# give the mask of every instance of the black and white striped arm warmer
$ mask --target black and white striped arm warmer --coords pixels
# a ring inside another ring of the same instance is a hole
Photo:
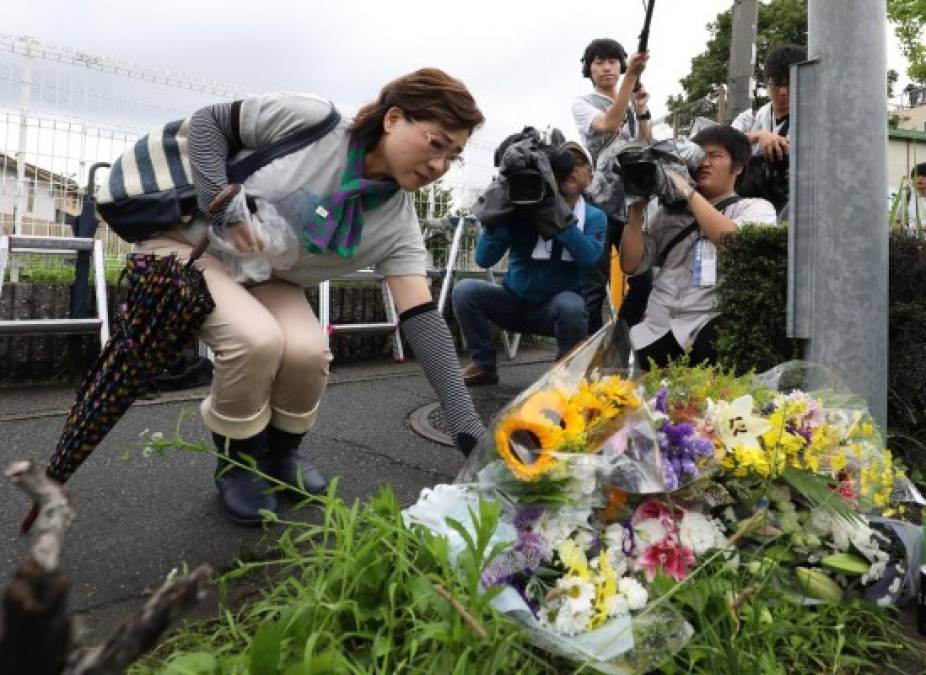
[[[438,395],[448,427],[458,447],[465,455],[469,455],[477,440],[486,430],[476,411],[468,390],[464,384],[453,341],[446,323],[437,311],[434,302],[427,302],[402,312],[400,316],[400,331],[409,343],[430,384]]]
[[[239,128],[241,100],[207,106],[194,113],[190,119],[189,144],[189,154],[193,175],[193,181],[197,196],[197,203],[201,212],[205,214],[214,199],[228,183],[227,168],[228,157],[243,149]],[[208,217],[214,227],[221,227],[224,215],[220,213]]]

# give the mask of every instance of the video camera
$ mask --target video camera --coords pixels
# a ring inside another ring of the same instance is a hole
[[[682,206],[687,201],[666,173],[671,171],[680,175],[694,185],[693,177],[706,155],[701,147],[689,141],[673,140],[664,140],[649,144],[635,142],[610,146],[603,151],[598,163],[598,170],[589,192],[594,201],[610,215],[618,220],[625,221],[625,204],[627,198],[647,200],[655,196],[664,205],[671,208]]]
[[[570,152],[558,148],[566,140],[560,131],[553,129],[547,138],[533,127],[525,127],[521,132],[508,136],[495,151],[494,162],[500,174],[479,198],[473,210],[476,217],[487,227],[502,223],[530,222],[544,238],[549,238],[575,222],[574,213],[559,193],[558,183],[570,174],[574,167],[574,158]]]

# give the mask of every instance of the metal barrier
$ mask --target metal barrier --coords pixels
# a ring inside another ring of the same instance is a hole
[[[83,251],[92,251],[94,264],[97,316],[92,318],[9,320],[0,321],[0,335],[74,334],[99,332],[101,347],[105,345],[109,338],[109,328],[104,264],[102,243],[98,240],[88,238],[11,236],[0,236],[0,292],[2,292],[2,282],[7,255],[11,259],[14,253],[25,253],[55,255],[71,255]]]

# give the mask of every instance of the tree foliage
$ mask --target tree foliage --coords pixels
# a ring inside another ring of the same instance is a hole
[[[907,74],[913,82],[926,83],[926,0],[888,0],[887,5],[888,18],[894,25],[895,34],[899,40],[902,52],[908,63]]]
[[[732,10],[727,10],[717,15],[714,21],[708,24],[710,38],[704,51],[693,58],[690,73],[681,79],[683,93],[669,98],[666,105],[674,112],[698,107],[697,102],[712,96],[718,87],[727,81],[732,32]],[[757,86],[762,83],[762,69],[769,51],[786,43],[807,45],[807,0],[772,0],[767,4],[759,3],[758,8],[756,46],[756,59],[754,77]],[[697,110],[690,114],[711,114],[711,103]]]

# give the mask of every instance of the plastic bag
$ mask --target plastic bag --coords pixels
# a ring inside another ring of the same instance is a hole
[[[269,202],[259,199],[255,200],[256,213],[250,213],[245,193],[242,188],[225,209],[223,220],[224,226],[220,233],[210,228],[209,235],[213,250],[220,252],[226,271],[237,282],[260,282],[269,279],[275,270],[285,270],[291,268],[298,260],[301,250],[299,238],[288,223]],[[243,253],[237,250],[228,237],[228,226],[241,222],[247,223],[255,237],[263,243],[263,251]]]

